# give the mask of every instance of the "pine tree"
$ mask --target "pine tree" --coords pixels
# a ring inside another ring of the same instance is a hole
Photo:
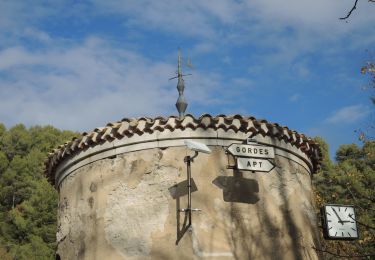
[[[375,193],[375,141],[367,141],[361,148],[354,144],[340,146],[336,153],[337,164],[329,163],[328,149],[323,149],[323,162],[322,169],[314,178],[315,189],[317,204],[321,207],[324,203],[354,205],[356,210],[360,239],[356,241],[347,241],[343,242],[337,241],[324,241],[324,247],[331,252],[340,255],[346,255],[363,256],[372,255],[375,257]],[[321,144],[323,148],[328,148],[328,145],[321,139],[315,139]]]
[[[44,175],[44,167],[43,163],[49,151],[59,145],[67,141],[77,134],[69,131],[61,131],[51,126],[42,127],[36,126],[29,129],[22,125],[17,125],[8,130],[0,123],[0,259],[54,259],[56,226],[57,202],[57,194],[53,187],[49,184]]]

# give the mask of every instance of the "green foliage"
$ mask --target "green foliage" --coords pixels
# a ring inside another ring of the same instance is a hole
[[[3,174],[8,167],[9,162],[5,153],[1,151],[0,152],[0,177]]]
[[[6,131],[6,128],[4,124],[0,123],[0,139]]]
[[[13,259],[12,255],[8,252],[6,248],[0,245],[0,259],[5,260],[13,260]]]
[[[329,147],[327,143],[325,142],[323,138],[319,137],[315,137],[314,140],[317,144],[318,143],[322,152],[322,161],[321,170],[324,174],[328,174],[330,170],[333,166],[333,164],[329,156]]]
[[[362,255],[375,254],[375,193],[375,141],[366,141],[362,148],[354,144],[344,145],[340,146],[336,153],[336,157],[337,163],[335,164],[329,161],[328,152],[328,146],[321,138],[316,140],[325,149],[322,149],[323,155],[323,162],[322,171],[317,174],[314,178],[316,200],[319,207],[326,203],[339,204],[350,204],[355,205],[360,235],[360,239],[352,242],[324,241],[324,247],[329,251],[343,255]]]
[[[20,124],[13,127],[7,131],[2,135],[0,144],[0,148],[7,156],[10,162],[13,158],[15,157],[13,156],[19,155],[21,156],[26,155],[31,145],[32,141],[31,137],[24,125]]]
[[[336,152],[336,159],[338,162],[342,162],[350,160],[352,162],[360,159],[363,157],[361,149],[358,146],[354,144],[344,144],[346,145],[341,145],[337,151]]]
[[[57,193],[47,181],[44,175],[44,167],[43,163],[49,151],[61,144],[71,139],[76,133],[68,131],[61,131],[50,126],[43,127],[35,126],[28,129],[22,125],[16,125],[8,130],[0,123],[0,259],[54,259],[56,226],[57,197]]]
[[[369,82],[368,86],[364,87],[365,90],[369,90],[370,92],[370,98],[373,105],[375,105],[375,62],[373,54],[370,60],[366,64],[366,65],[361,68],[361,73],[368,76],[368,82]],[[356,130],[359,134],[359,139],[363,141],[374,140],[375,140],[375,126],[374,115],[371,115],[371,118],[367,126],[366,126],[362,129]]]
[[[36,259],[34,260],[54,259],[54,249],[52,249],[38,236],[30,235],[29,241],[31,241],[29,243],[16,246],[11,251],[12,255],[17,259]]]

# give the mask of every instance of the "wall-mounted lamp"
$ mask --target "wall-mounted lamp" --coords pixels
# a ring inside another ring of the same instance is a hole
[[[200,211],[200,209],[194,209],[192,208],[191,197],[192,179],[191,181],[191,162],[198,156],[199,152],[210,154],[211,150],[207,147],[207,145],[197,142],[189,140],[185,140],[184,142],[187,147],[191,150],[195,152],[194,156],[186,156],[183,161],[187,163],[187,180],[188,186],[187,184],[188,190],[188,204],[187,208],[179,210],[182,212],[187,212],[189,221],[188,226],[191,227],[191,215],[192,211]]]
[[[212,153],[211,152],[211,150],[205,144],[189,140],[185,140],[184,142],[187,147],[191,150],[197,152],[195,153],[200,152],[208,154]]]

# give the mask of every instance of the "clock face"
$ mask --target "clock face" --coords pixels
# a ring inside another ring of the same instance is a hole
[[[343,239],[352,240],[358,238],[358,232],[356,222],[356,218],[355,214],[354,207],[349,205],[325,205],[323,211],[324,216],[324,220],[325,236],[329,239]]]

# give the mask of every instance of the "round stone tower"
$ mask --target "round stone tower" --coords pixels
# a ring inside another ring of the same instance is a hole
[[[50,154],[46,163],[47,175],[59,192],[58,230],[57,235],[57,258],[66,259],[286,259],[318,259],[313,247],[318,247],[318,229],[311,184],[312,174],[318,169],[321,158],[320,149],[312,140],[303,135],[277,124],[240,115],[228,116],[221,115],[213,117],[206,114],[198,118],[188,115],[184,117],[124,119],[82,135],[63,145]],[[195,154],[185,146],[184,140],[192,140],[206,145],[212,150],[210,154],[200,153],[191,164],[192,181],[191,190],[192,207],[201,211],[186,211],[188,200],[186,157]],[[188,214],[192,214],[190,226]]]

